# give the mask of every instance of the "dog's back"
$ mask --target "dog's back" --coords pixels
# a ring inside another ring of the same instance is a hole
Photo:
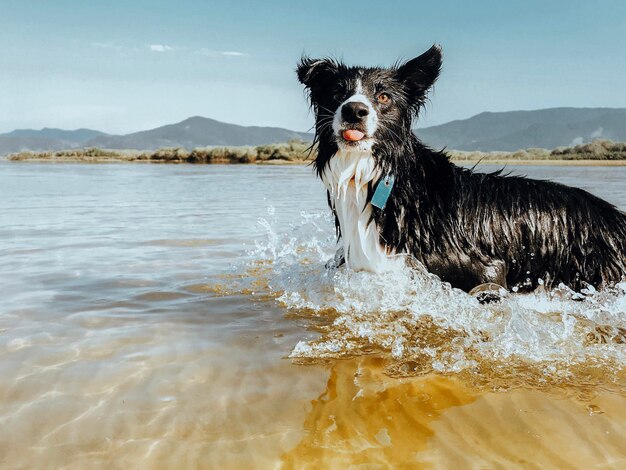
[[[397,224],[382,216],[380,222],[387,230],[382,232],[382,238],[403,240],[407,250],[443,279],[468,291],[478,283],[493,282],[521,289],[534,289],[540,282],[550,286],[562,283],[578,290],[586,284],[600,286],[619,281],[626,271],[626,215],[607,202],[581,189],[569,187],[556,183],[513,176],[503,176],[500,171],[488,174],[479,173],[453,165],[445,156],[431,150],[415,141],[415,166],[405,184],[413,188],[410,200],[396,201],[388,209],[390,213],[405,211],[404,220],[414,220],[410,229],[393,230]]]

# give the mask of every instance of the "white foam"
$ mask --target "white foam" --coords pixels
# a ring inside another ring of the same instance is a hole
[[[324,265],[334,254],[334,237],[332,220],[327,212],[301,214],[302,218],[285,233],[275,233],[270,222],[263,218],[260,223],[265,232],[250,255],[255,263],[267,263],[270,267],[267,281],[270,291],[286,309],[303,312],[320,317],[333,312],[320,338],[302,341],[295,345],[290,357],[299,358],[339,357],[363,352],[369,349],[386,352],[392,359],[403,360],[414,357],[429,357],[432,369],[451,372],[476,367],[476,360],[513,360],[539,364],[548,372],[551,364],[610,363],[620,368],[626,367],[626,349],[622,343],[626,338],[626,283],[620,283],[613,291],[600,292],[590,289],[583,300],[571,300],[572,292],[565,288],[530,294],[512,294],[500,305],[482,305],[466,293],[452,288],[424,270],[405,268],[385,273],[356,272],[343,268],[328,270]]]

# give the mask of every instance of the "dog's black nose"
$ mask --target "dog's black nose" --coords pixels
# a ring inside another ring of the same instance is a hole
[[[349,123],[358,123],[365,119],[369,113],[369,110],[367,105],[361,102],[353,101],[344,104],[342,108],[341,113],[343,120]]]

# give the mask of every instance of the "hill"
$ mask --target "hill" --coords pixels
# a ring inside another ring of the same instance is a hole
[[[20,151],[30,150],[35,151],[56,150],[81,147],[86,142],[97,137],[107,135],[99,131],[89,129],[65,130],[53,128],[45,128],[40,130],[26,129],[18,129],[8,133],[0,134],[0,155]]]
[[[73,131],[46,128],[41,130],[23,129],[0,135],[0,155],[25,151],[47,151],[95,147],[111,149],[125,149],[154,150],[165,147],[181,147],[189,150],[200,147],[213,146],[250,146],[271,144],[296,140],[312,141],[313,135],[276,127],[246,126],[225,123],[212,119],[196,116],[183,121],[149,130],[123,135],[111,135],[87,129],[80,129]]]
[[[533,111],[485,112],[464,120],[459,120],[432,127],[417,129],[416,133],[424,142],[437,149],[445,147],[452,150],[489,152],[496,151],[513,151],[530,148],[541,148],[550,149],[563,146],[572,146],[600,139],[616,141],[626,141],[626,109],[600,108],[553,108]],[[0,155],[25,151],[51,151],[67,149],[89,148],[151,150],[169,147],[178,147],[190,150],[201,147],[216,146],[253,146],[273,144],[295,140],[312,141],[312,134],[275,127],[243,126],[221,122],[213,119],[196,116],[177,123],[125,135],[111,135],[88,129],[69,131],[48,128],[40,130],[23,129],[0,135]]]
[[[210,146],[242,146],[270,144],[290,141],[295,139],[312,140],[312,135],[275,127],[243,126],[225,123],[212,119],[196,116],[178,123],[160,127],[150,130],[119,136],[99,136],[87,142],[86,146],[113,149],[131,149],[152,150],[167,147],[180,147],[188,149]]]
[[[40,130],[26,129],[18,129],[3,135],[22,138],[44,138],[60,140],[77,144],[82,144],[93,138],[106,135],[105,133],[99,131],[83,128],[72,130],[66,130],[55,128],[44,128]]]
[[[459,120],[436,126],[415,130],[418,137],[434,148],[444,148],[468,151],[512,151],[529,148],[543,148],[550,149],[562,146],[570,146],[592,141],[599,138],[616,141],[626,141],[626,109],[612,108],[553,108],[533,111],[485,112],[464,120]]]

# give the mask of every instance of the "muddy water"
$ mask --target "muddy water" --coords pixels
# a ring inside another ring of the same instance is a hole
[[[432,467],[437,468],[586,467],[619,468],[626,466],[625,294],[621,291],[589,294],[584,301],[571,302],[566,291],[513,297],[501,307],[486,308],[421,272],[405,272],[389,277],[324,270],[324,262],[333,252],[332,222],[327,215],[322,186],[305,167],[97,165],[0,163],[0,375],[0,467],[7,468],[345,468]],[[583,187],[626,209],[626,168],[523,167],[514,171]]]

